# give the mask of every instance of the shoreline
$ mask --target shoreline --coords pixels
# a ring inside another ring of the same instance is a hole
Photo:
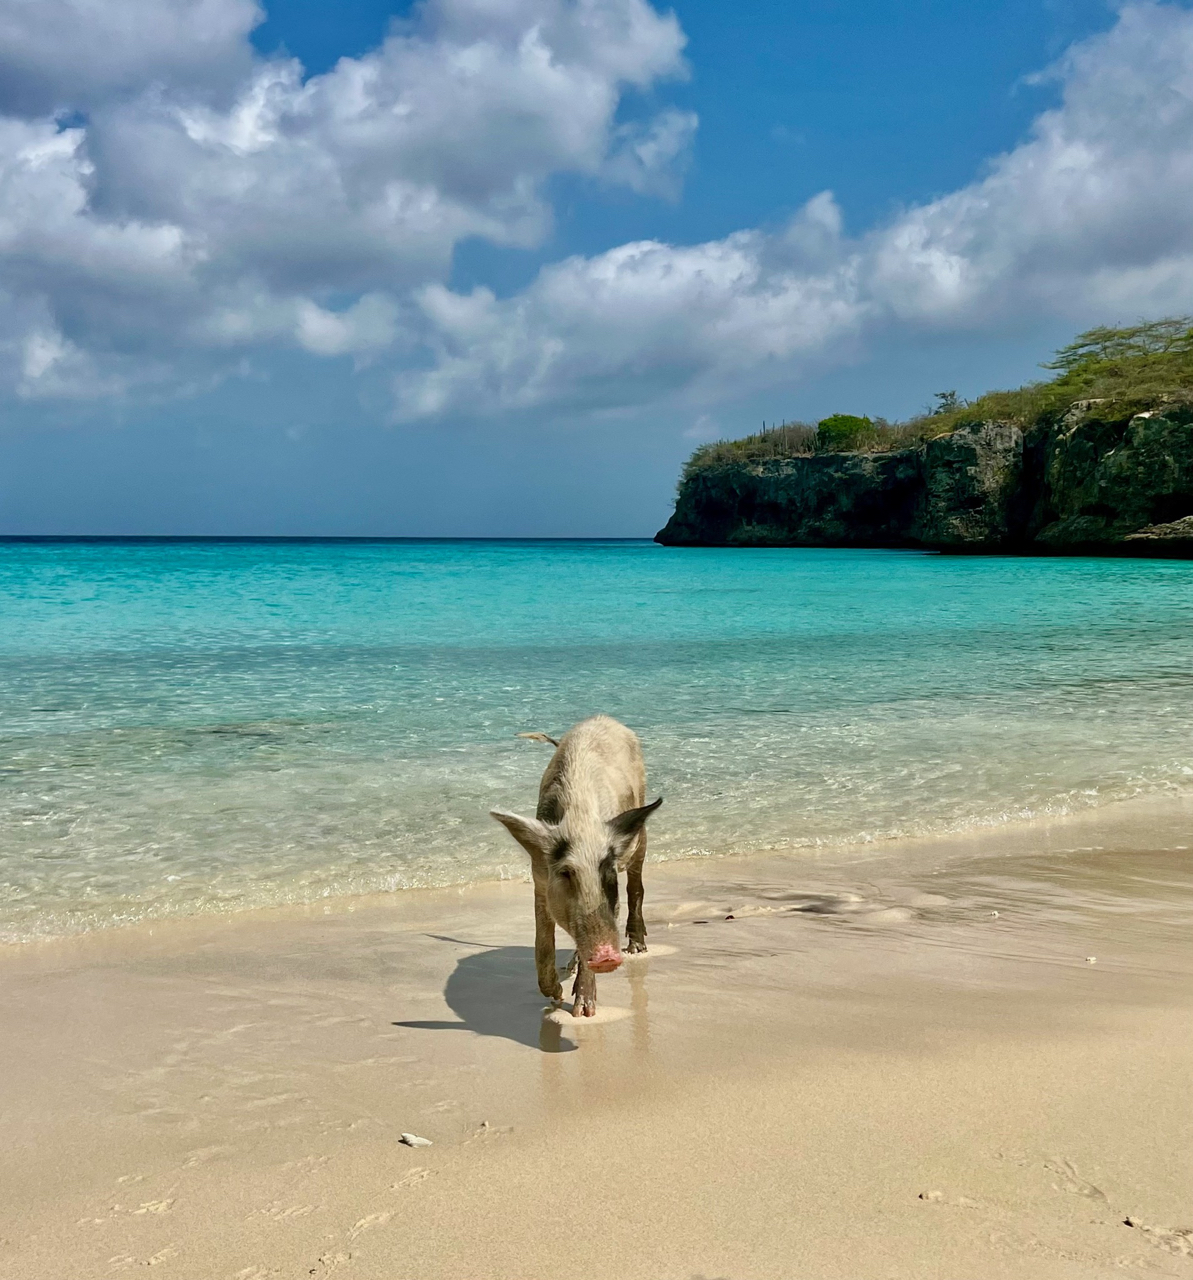
[[[32,1280],[84,1279],[141,1270],[182,1280],[323,1276],[346,1280],[600,1280],[629,1273],[657,1280],[892,1277],[953,1279],[1193,1275],[1193,1247],[1180,1230],[1193,1181],[1188,1085],[1193,1065],[1192,804],[1130,805],[1069,819],[834,856],[747,855],[656,864],[646,879],[650,954],[599,980],[600,1019],[547,1018],[534,979],[529,888],[518,881],[433,890],[107,931],[0,953],[0,1139],[11,1156],[0,1179],[0,1273]],[[430,1137],[433,1147],[405,1148],[400,1132]]]
[[[1181,791],[1169,789],[1074,810],[942,829],[926,834],[881,836],[870,839],[814,842],[719,852],[694,852],[647,862],[652,874],[683,874],[685,870],[756,860],[789,860],[795,875],[801,866],[838,860],[845,864],[875,859],[878,863],[908,854],[914,857],[931,856],[932,849],[950,845],[956,850],[977,850],[979,845],[1014,851],[1034,833],[1046,833],[1049,840],[1089,827],[1104,832],[1128,828],[1138,821],[1167,830],[1186,824],[1193,844],[1193,788]],[[513,885],[530,885],[529,869],[524,875],[459,881],[455,883],[329,894],[307,900],[154,915],[59,933],[17,938],[0,937],[0,965],[30,949],[86,945],[90,939],[152,935],[161,930],[199,930],[239,922],[278,922],[346,913],[437,895],[455,895]]]
[[[1168,789],[1060,813],[1049,813],[942,829],[924,834],[883,836],[862,840],[825,841],[717,852],[692,852],[647,862],[655,873],[667,868],[686,868],[755,859],[790,859],[795,871],[805,858],[810,863],[825,859],[849,862],[898,857],[903,850],[920,853],[945,844],[967,847],[990,843],[1014,849],[1021,837],[1035,831],[1061,832],[1087,824],[1115,828],[1138,818],[1146,822],[1166,824],[1187,821],[1193,834],[1193,790]],[[334,893],[306,900],[174,913],[169,911],[132,920],[103,923],[76,930],[18,938],[0,936],[0,965],[27,948],[64,946],[93,938],[213,925],[239,920],[272,921],[351,911],[406,899],[407,895],[455,894],[503,885],[529,885],[529,870],[523,875],[462,881],[441,885],[419,885],[359,892]]]

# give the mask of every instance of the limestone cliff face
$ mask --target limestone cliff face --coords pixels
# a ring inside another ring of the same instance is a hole
[[[1166,525],[1193,513],[1193,415],[1187,405],[1137,414],[1124,421],[1109,414],[1095,401],[1076,405],[1044,442],[1042,494],[1026,533],[1038,543],[1058,549],[1118,545],[1150,525]]]
[[[1008,423],[988,422],[973,424],[926,442],[922,447],[923,491],[908,535],[916,545],[973,550],[998,549],[1014,538],[1024,512],[1024,436],[1019,427]]]
[[[922,459],[916,450],[882,454],[832,454],[710,467],[689,478],[681,489],[674,514],[657,540],[672,545],[779,545],[846,546],[903,545],[922,492]]]
[[[903,451],[873,454],[827,454],[756,462],[726,463],[697,470],[682,484],[674,515],[656,539],[667,545],[922,547],[961,552],[1018,552],[1193,556],[1193,407],[1183,404],[1123,417],[1099,401],[1076,404],[1058,423],[1023,430],[1009,422],[976,422]]]

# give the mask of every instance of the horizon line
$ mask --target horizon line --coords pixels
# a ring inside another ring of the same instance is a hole
[[[0,534],[0,543],[175,542],[277,542],[286,543],[387,542],[654,542],[651,536],[557,535],[322,535],[156,534]]]

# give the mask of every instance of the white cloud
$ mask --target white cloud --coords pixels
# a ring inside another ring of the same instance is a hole
[[[814,198],[788,226],[775,233],[745,232],[694,247],[645,242],[546,267],[522,295],[501,301],[482,290],[460,299],[433,285],[420,295],[436,356],[433,368],[396,377],[400,411],[407,416],[449,413],[482,404],[493,411],[537,408],[568,412],[635,406],[678,395],[701,401],[793,375],[897,326],[981,329],[1046,314],[1086,323],[1193,309],[1193,14],[1177,7],[1146,4],[1126,7],[1113,30],[1075,46],[1050,73],[1063,83],[1062,105],[1041,115],[1025,143],[992,162],[984,178],[939,200],[912,208],[857,241],[843,238],[840,214],[829,192]]]
[[[616,132],[616,146],[603,166],[602,174],[612,181],[619,182],[640,193],[665,195],[673,198],[678,196],[680,171],[688,156],[699,123],[695,113],[668,109],[648,122],[623,125]]]
[[[246,38],[261,12],[242,0],[47,0],[0,0],[0,67],[14,69],[6,116],[0,116],[0,267],[10,294],[9,326],[20,315],[103,365],[122,365],[122,385],[161,378],[163,364],[174,363],[183,381],[239,348],[288,343],[321,355],[374,355],[395,340],[402,300],[411,290],[446,278],[455,244],[472,235],[503,245],[534,246],[551,228],[544,183],[568,171],[641,190],[666,186],[666,169],[680,159],[695,121],[669,110],[631,134],[615,120],[623,93],[684,72],[679,24],[641,0],[427,0],[374,51],[307,80],[296,60],[252,60]],[[62,128],[47,110],[86,111]],[[224,97],[205,91],[221,79],[237,86]],[[57,23],[69,31],[57,45]]]
[[[327,310],[304,298],[298,305],[297,326],[298,340],[305,349],[316,354],[330,356],[349,354],[362,358],[391,346],[396,336],[397,309],[391,299],[379,294],[367,294],[340,313]]]
[[[851,240],[830,192],[817,196],[786,226],[689,246],[643,241],[550,264],[516,297],[447,288],[453,248],[467,236],[514,247],[539,245],[550,228],[549,179],[565,172],[651,194],[674,195],[697,121],[673,107],[634,123],[618,119],[625,93],[684,73],[680,26],[643,0],[427,0],[374,51],[309,79],[295,60],[254,58],[246,37],[262,14],[252,0],[0,0],[0,388],[24,397],[108,395],[197,385],[277,345],[390,369],[399,416],[626,410],[664,400],[704,404],[832,360],[896,328],[981,328],[1048,314],[1081,323],[1193,309],[1193,17],[1174,5],[1130,5],[1109,32],[1076,45],[1052,70],[1062,101],[970,185]]]
[[[62,110],[86,110],[116,94],[139,93],[154,84],[168,85],[205,96],[227,90],[248,70],[251,55],[245,37],[265,16],[254,0],[5,0],[0,6],[0,113],[40,116]]]
[[[857,326],[862,312],[850,283],[850,268],[831,265],[820,273],[788,268],[782,260],[783,243],[757,232],[742,232],[722,240],[682,249],[649,241],[625,245],[592,259],[573,258],[545,269],[526,293],[501,301],[484,288],[462,297],[437,284],[426,287],[418,297],[437,356],[429,372],[399,375],[395,386],[403,416],[423,416],[456,409],[471,400],[495,409],[524,410],[548,404],[570,411],[621,407],[650,401],[700,385],[710,373],[784,366],[802,353],[819,350],[827,334],[840,335]],[[824,216],[827,202],[819,197],[791,229],[793,239]]]

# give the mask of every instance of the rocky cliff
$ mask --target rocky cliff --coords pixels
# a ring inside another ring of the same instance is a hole
[[[830,453],[755,461],[729,461],[692,470],[683,480],[673,516],[655,540],[670,545],[918,547],[957,552],[1148,555],[1193,557],[1193,406],[1184,401],[1133,414],[1109,401],[1083,401],[1073,405],[1061,418],[1024,429],[1012,422],[979,421],[896,452]]]

